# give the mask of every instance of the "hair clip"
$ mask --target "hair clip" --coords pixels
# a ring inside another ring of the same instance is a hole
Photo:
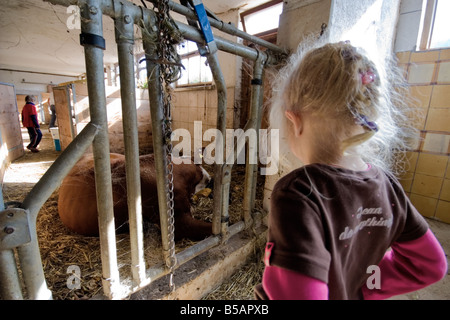
[[[377,132],[379,131],[379,127],[378,126],[375,122],[371,121],[368,120],[366,116],[362,115],[357,115],[359,116],[355,117],[356,121],[356,124],[358,124],[367,128],[372,131]]]
[[[376,78],[376,74],[372,71],[369,70],[364,73],[361,73],[362,83],[363,85],[367,85],[372,83],[374,82]]]

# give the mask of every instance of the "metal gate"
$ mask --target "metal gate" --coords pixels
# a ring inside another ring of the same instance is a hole
[[[162,95],[160,83],[161,66],[158,62],[162,58],[155,45],[144,37],[143,42],[147,63],[154,150],[163,251],[167,264],[146,269],[143,252],[142,209],[136,199],[141,199],[137,122],[133,47],[135,24],[153,34],[158,32],[155,11],[124,0],[43,0],[53,4],[65,6],[79,5],[81,13],[81,41],[84,46],[91,121],[74,139],[33,188],[18,208],[7,208],[0,212],[0,268],[1,296],[5,299],[22,299],[21,283],[14,255],[15,250],[19,260],[23,280],[29,299],[52,299],[52,294],[46,284],[39,248],[36,230],[36,220],[40,209],[80,158],[89,146],[93,145],[99,221],[102,268],[102,285],[105,296],[111,299],[124,298],[170,272],[169,261],[170,240],[168,235],[167,214],[168,197],[165,190],[167,171],[166,142],[162,128],[164,120]],[[126,285],[120,282],[117,260],[110,163],[103,61],[104,42],[102,20],[104,15],[114,19],[119,61],[124,133],[127,181],[132,269],[132,285]],[[228,226],[228,208],[232,161],[225,161],[223,165],[215,164],[213,228],[212,236],[176,254],[176,268],[211,248],[224,243],[232,236],[252,225],[252,212],[254,208],[257,164],[246,163],[243,221]],[[257,44],[268,49],[264,52],[216,36],[210,46],[254,61],[252,88],[251,117],[244,129],[254,128],[257,133],[261,123],[263,71],[265,65],[277,63],[286,53],[279,47],[243,32],[230,24],[226,24],[213,16],[203,17],[214,28]],[[215,50],[207,50],[203,52],[207,58],[217,88],[218,102],[217,128],[224,134],[226,129],[226,87]],[[170,9],[187,17],[190,24],[176,23],[180,33],[185,39],[193,41],[203,48],[208,44],[196,22],[198,18],[195,12],[188,7],[168,1]]]

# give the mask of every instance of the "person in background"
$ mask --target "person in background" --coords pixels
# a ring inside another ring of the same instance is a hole
[[[37,117],[37,112],[35,104],[35,97],[31,95],[27,95],[25,98],[26,103],[22,111],[22,122],[23,126],[27,128],[30,138],[30,142],[27,147],[31,152],[36,153],[40,151],[37,148],[42,138],[42,134],[39,123]]]
[[[56,113],[55,106],[54,104],[50,104],[50,98],[48,102],[49,106],[49,109],[51,113],[51,117],[49,125],[49,129],[55,127],[56,117]]]

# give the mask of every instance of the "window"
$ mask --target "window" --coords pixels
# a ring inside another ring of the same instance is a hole
[[[180,56],[182,65],[185,67],[181,69],[181,78],[177,82],[178,87],[194,85],[205,84],[212,84],[212,74],[207,61],[206,57],[202,57],[198,51],[197,44],[194,42],[189,41],[185,41],[178,46],[178,52]]]
[[[142,89],[146,89],[148,88],[147,69],[147,64],[145,58],[145,53],[140,53],[135,56],[135,71],[137,83],[137,87]]]
[[[279,25],[279,18],[282,12],[283,6],[283,2],[280,0],[274,0],[244,12],[241,15],[241,20],[244,31],[250,34],[255,36],[264,37],[270,34],[276,33]]]
[[[438,0],[436,5],[436,9],[434,21],[433,28],[431,36],[430,48],[450,47],[450,18],[449,20],[450,14],[450,1],[446,0]]]
[[[442,48],[445,47],[450,47],[450,15],[449,17],[450,9],[450,1],[446,0],[423,0],[422,29],[421,37],[419,40],[419,49],[421,50]]]

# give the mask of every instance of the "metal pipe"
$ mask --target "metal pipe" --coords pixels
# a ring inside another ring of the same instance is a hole
[[[221,236],[211,236],[180,252],[176,255],[176,259],[178,262],[176,268],[184,264],[218,245],[221,241]],[[150,268],[146,270],[146,281],[139,287],[124,286],[120,292],[121,298],[125,298],[139,289],[152,282],[157,280],[170,273],[165,264],[160,264]],[[229,231],[229,236],[231,237],[237,234],[245,229],[245,223],[242,221],[237,223],[230,226]]]
[[[168,237],[168,222],[167,209],[168,197],[166,189],[167,166],[166,143],[163,132],[164,120],[164,115],[163,92],[161,86],[161,81],[160,77],[161,71],[160,65],[153,61],[158,61],[159,57],[155,43],[148,38],[149,35],[143,37],[143,45],[145,53],[147,72],[149,87],[149,98],[151,113],[152,131],[156,176],[161,232],[163,252],[166,263],[168,262],[170,245]],[[152,26],[156,25],[154,14],[149,16],[148,11],[144,11],[143,22],[147,32],[154,32]]]
[[[214,168],[215,174],[214,192],[215,196],[213,202],[212,233],[216,235],[220,234],[224,243],[228,238],[228,227],[229,215],[228,213],[231,167],[226,160],[223,165],[223,154],[221,154],[221,158]],[[206,56],[216,85],[218,98],[217,123],[216,127],[221,133],[222,138],[226,136],[226,120],[227,98],[227,93],[226,84],[220,66],[216,53],[217,50],[215,42],[214,47],[209,49],[205,46],[201,44],[197,44],[200,52],[207,52]],[[216,136],[216,151],[221,149],[224,150],[225,140],[218,141]],[[194,27],[197,23],[195,19],[188,17],[188,24]],[[218,156],[216,152],[216,158]]]
[[[86,74],[88,86],[89,106],[91,120],[99,125],[99,131],[93,142],[94,168],[95,174],[100,241],[103,278],[102,279],[104,294],[108,297],[114,299],[114,294],[118,291],[115,287],[120,285],[117,258],[115,229],[113,205],[112,187],[110,161],[110,152],[106,106],[106,101],[104,77],[103,50],[95,45],[85,43],[84,48],[85,52]],[[82,34],[88,34],[102,38],[103,33],[102,20],[102,8],[99,0],[88,0],[84,6],[80,8],[81,14],[81,24]]]
[[[131,251],[131,265],[133,280],[138,287],[145,279],[144,243],[143,236],[142,201],[140,176],[139,147],[137,119],[136,104],[136,87],[134,71],[134,56],[133,52],[134,36],[134,19],[128,9],[128,6],[124,6],[122,2],[115,0],[114,5],[116,13],[115,26],[116,39],[118,50],[118,56],[120,72],[120,81],[125,154],[126,179]]]
[[[255,61],[258,57],[259,54],[267,54],[265,53],[259,53],[256,49],[248,47],[244,45],[232,42],[221,37],[215,36],[215,41],[219,50],[240,56]],[[197,28],[194,28],[183,23],[176,21],[176,23],[182,35],[187,39],[202,44],[206,44],[201,33]],[[43,0],[51,3],[65,6],[74,5],[79,5],[80,7],[85,4],[88,0]],[[149,15],[152,11],[135,5],[124,0],[124,6],[127,6],[134,17],[139,17],[141,10]],[[112,5],[110,5],[111,0],[103,0],[103,13],[113,18],[116,18],[114,9]],[[270,54],[268,55],[267,64],[277,64],[280,58]],[[227,30],[223,31],[227,33],[232,31],[231,35],[235,35],[231,29],[235,27],[224,25]],[[276,49],[271,46],[271,50],[278,53],[281,52],[285,54],[284,50],[280,48]],[[240,31],[236,35],[243,38],[244,32]],[[174,11],[180,9],[179,5],[174,5],[173,7]],[[253,36],[251,36],[249,41],[255,42]]]
[[[254,64],[252,86],[251,105],[249,127],[255,130],[258,137],[259,137],[259,129],[261,128],[263,96],[263,74],[265,62],[266,61],[264,56],[260,55]],[[254,207],[256,189],[256,185],[258,165],[250,163],[248,160],[249,154],[247,153],[246,171],[244,185],[244,198],[243,202],[244,220],[248,228],[251,225],[253,220],[251,214]],[[257,144],[256,148],[258,148]]]
[[[23,299],[19,276],[17,269],[17,265],[14,256],[14,251],[10,249],[5,250],[0,250],[0,284],[1,282],[0,291],[0,300],[21,300]],[[0,186],[0,214],[5,210],[5,206],[3,196],[2,189]]]
[[[99,127],[91,121],[85,127],[68,146],[58,157],[51,166],[28,194],[21,206],[24,209],[29,210],[31,219],[36,219],[40,209],[52,194],[59,186],[64,178],[65,177],[91,144],[99,130]]]
[[[287,54],[287,52],[282,48],[262,39],[244,32],[245,31],[240,30],[231,24],[226,24],[222,21],[209,17],[208,18],[210,25],[225,33],[236,36],[267,48],[271,50],[276,53],[283,54]],[[189,8],[169,0],[169,6],[173,11],[185,16],[188,18],[197,20],[195,12]],[[153,3],[156,3],[156,0],[147,0]]]
[[[216,43],[219,50],[243,57],[255,61],[258,57],[258,50],[242,45],[233,42],[225,39],[215,35],[214,39]],[[183,37],[187,39],[198,43],[205,44],[203,37],[199,30],[195,28],[180,22],[176,22],[179,29]],[[270,57],[268,61],[271,63],[276,63],[277,59],[272,56],[268,56]]]
[[[226,174],[222,164],[216,164],[214,178],[215,176],[213,210],[212,227],[212,231],[214,235],[221,234],[224,239],[227,238],[228,214],[228,207],[229,187],[225,175]],[[222,137],[226,137],[226,121],[227,99],[227,92],[225,80],[223,76],[217,56],[215,53],[206,55],[216,86],[218,99],[217,122],[217,129],[222,133]],[[222,147],[225,142],[226,141],[222,141]],[[224,161],[223,156],[222,157],[221,161]],[[218,140],[216,143],[220,143]],[[216,146],[220,148],[221,146]]]
[[[0,299],[5,300],[23,300],[22,291],[20,283],[19,276],[13,250],[2,250],[0,253]]]
[[[39,181],[28,194],[21,206],[24,209],[29,211],[29,218],[31,238],[31,242],[17,249],[25,285],[27,289],[29,299],[34,299],[38,300],[51,299],[51,293],[47,288],[43,271],[36,230],[36,220],[40,209],[47,200],[60,184],[64,178],[90,145],[98,131],[98,126],[91,123],[89,123],[60,156],[55,161]]]
[[[191,260],[210,249],[218,245],[222,241],[220,236],[211,236],[184,250],[176,255],[177,262],[177,267],[181,266]],[[165,266],[155,266],[147,269],[147,277],[154,281],[168,274],[168,270],[163,267]],[[228,232],[229,238],[244,230],[245,228],[245,223],[241,221],[229,227]]]
[[[222,159],[217,159],[221,162],[216,164],[215,168],[214,201],[213,206],[212,233],[215,235],[221,234],[224,242],[227,239],[228,215],[229,183],[224,183],[226,174],[230,174],[230,172],[226,173],[221,163],[225,160],[221,154]],[[227,98],[227,90],[225,80],[216,54],[217,50],[215,43],[211,43],[209,49],[204,45],[198,43],[197,45],[200,52],[206,53],[206,57],[216,84],[218,100],[217,119],[217,124],[216,128],[221,132],[223,138],[226,136],[226,120]],[[223,150],[224,142],[226,141],[218,141],[216,136],[216,153],[219,147]],[[188,24],[192,26],[196,26],[197,22],[194,18],[188,17]]]

